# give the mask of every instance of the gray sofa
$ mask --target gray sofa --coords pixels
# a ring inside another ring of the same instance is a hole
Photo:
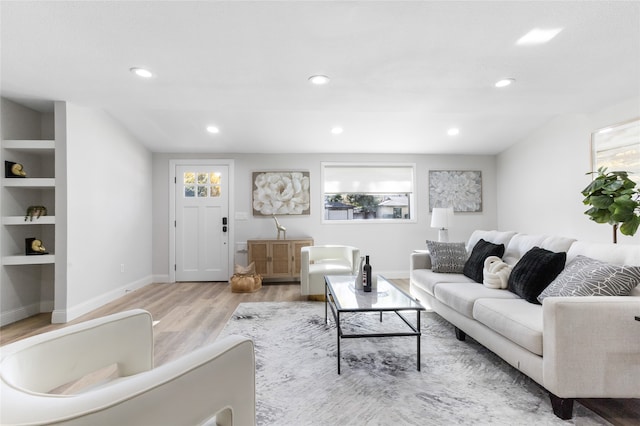
[[[463,340],[467,334],[549,391],[554,412],[559,418],[567,419],[572,417],[574,398],[640,398],[640,322],[634,319],[640,315],[640,286],[633,288],[629,296],[609,296],[547,297],[539,304],[530,303],[508,290],[491,288],[476,282],[461,273],[440,273],[431,271],[431,255],[425,250],[417,250],[410,256],[410,292],[426,306],[454,325],[457,339]],[[578,256],[584,256],[611,264],[640,266],[640,245],[621,245],[585,242],[559,237],[520,234],[513,232],[475,231],[465,246],[469,254],[480,239],[505,246],[503,261],[513,267],[532,247],[539,247],[554,252],[566,252],[566,266]]]

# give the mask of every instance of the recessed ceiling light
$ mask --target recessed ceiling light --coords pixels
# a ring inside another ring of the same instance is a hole
[[[562,28],[548,29],[543,29],[535,28],[526,34],[518,40],[516,44],[521,45],[533,45],[545,43],[549,41],[555,37],[558,33],[562,31]]]
[[[324,75],[314,75],[308,78],[308,80],[313,84],[318,85],[323,85],[329,83],[330,79],[328,76]]]
[[[453,136],[458,135],[460,131],[459,130],[458,128],[450,128],[447,132],[448,135]]]
[[[134,68],[130,68],[130,71],[140,77],[147,78],[149,78],[153,77],[153,73],[146,69],[137,67],[132,67]]]
[[[499,88],[508,86],[514,83],[515,83],[515,79],[511,78],[505,78],[507,79],[502,79],[498,81],[495,83],[495,87],[497,87]]]
[[[331,133],[337,135],[343,133],[343,128],[341,127],[334,127],[331,129]]]
[[[214,126],[209,126],[205,129],[210,133],[215,134],[219,133],[219,131],[218,127]]]

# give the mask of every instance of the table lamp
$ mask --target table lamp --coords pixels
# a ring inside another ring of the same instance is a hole
[[[438,237],[438,242],[448,242],[448,229],[452,223],[453,217],[453,207],[449,207],[445,208],[432,208],[431,228],[439,228]]]

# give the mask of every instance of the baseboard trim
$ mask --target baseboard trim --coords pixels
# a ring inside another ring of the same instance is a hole
[[[160,275],[153,275],[152,277],[153,283],[169,283],[169,275],[167,274],[162,274]]]
[[[77,305],[65,310],[54,310],[52,316],[52,323],[65,323],[73,320],[119,298],[132,291],[145,287],[153,282],[153,277],[150,275],[139,280],[132,282]]]
[[[7,312],[2,312],[0,315],[0,326],[4,326],[12,323],[29,317],[41,313],[41,304],[38,302],[29,305],[23,306],[19,308],[11,310]]]

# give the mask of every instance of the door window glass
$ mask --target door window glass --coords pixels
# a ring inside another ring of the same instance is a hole
[[[185,172],[183,175],[184,197],[187,198],[196,197],[200,198],[211,197],[221,197],[221,174],[217,172],[208,173],[192,172]]]

